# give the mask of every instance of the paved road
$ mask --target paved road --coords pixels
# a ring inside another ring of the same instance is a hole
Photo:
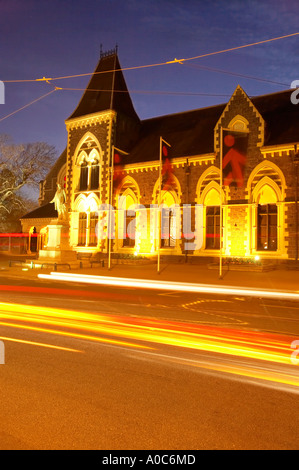
[[[299,440],[298,419],[298,395],[299,369],[288,361],[288,343],[298,335],[298,305],[294,302],[283,303],[266,300],[180,293],[84,286],[49,282],[6,278],[2,280],[1,300],[1,336],[5,346],[5,365],[1,365],[0,449],[297,449]],[[258,343],[257,352],[276,354],[280,339],[286,346],[285,364],[257,359],[251,354],[238,355],[245,338],[239,334],[246,335],[246,348]],[[77,311],[66,318],[59,308]],[[203,335],[198,349],[189,345]],[[25,309],[12,307],[12,303],[23,304]],[[216,346],[221,348],[225,343],[228,349],[215,352]]]
[[[89,285],[78,283],[65,283],[38,279],[37,276],[26,278],[20,275],[16,277],[3,277],[0,286],[0,300],[40,305],[57,306],[82,310],[100,311],[104,313],[122,313],[130,315],[146,316],[187,321],[203,324],[246,328],[263,331],[282,333],[295,337],[299,336],[299,301],[241,296],[243,295],[197,294],[187,292],[147,290],[132,288],[123,288]]]

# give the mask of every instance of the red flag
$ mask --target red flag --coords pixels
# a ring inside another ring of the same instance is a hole
[[[223,130],[223,158],[222,162],[223,180],[223,184],[226,186],[234,185],[239,188],[244,186],[244,170],[246,165],[248,140],[248,133],[235,131]]]
[[[123,167],[122,156],[118,153],[115,152],[114,154],[113,169],[113,184],[114,188],[117,188],[121,183],[122,182],[124,173],[123,172]]]
[[[173,170],[173,169],[171,161],[171,146],[166,142],[162,139],[162,187],[161,189],[166,191],[172,187],[174,183]]]

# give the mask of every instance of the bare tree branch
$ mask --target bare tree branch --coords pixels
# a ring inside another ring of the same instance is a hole
[[[4,135],[0,135],[0,221],[6,218],[18,208],[19,211],[25,208],[26,204],[19,191],[25,187],[38,187],[41,180],[45,178],[57,158],[56,148],[43,142],[20,144],[14,144],[10,136]]]

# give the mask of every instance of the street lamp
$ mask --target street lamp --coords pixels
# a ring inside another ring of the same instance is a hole
[[[296,251],[295,255],[296,263],[298,260],[298,177],[299,157],[299,151],[297,151],[297,143],[294,147],[294,152],[292,156],[292,159],[295,170],[295,198],[295,205],[296,229],[296,238],[295,236],[296,244]]]

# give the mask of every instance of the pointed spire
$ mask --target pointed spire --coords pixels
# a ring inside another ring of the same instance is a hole
[[[101,44],[100,49],[100,60],[80,101],[76,109],[68,119],[82,117],[86,115],[111,109],[134,119],[139,119],[133,106],[121,68],[117,54],[118,46],[116,45],[115,49],[105,52],[103,52]]]

